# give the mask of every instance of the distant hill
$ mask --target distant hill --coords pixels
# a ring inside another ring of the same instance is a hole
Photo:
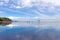
[[[8,18],[2,17],[0,17],[0,25],[6,25],[11,24],[12,20]]]

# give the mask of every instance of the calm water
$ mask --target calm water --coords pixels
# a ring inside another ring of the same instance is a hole
[[[31,25],[27,26],[21,26],[19,22],[13,22],[12,24],[5,26],[0,26],[0,40],[60,40],[60,30],[58,28],[54,28],[52,25],[45,27],[47,26],[42,26],[36,25],[38,26],[34,25],[36,26]],[[23,23],[23,25],[24,25],[24,24]],[[57,27],[57,26],[56,25],[56,27]]]

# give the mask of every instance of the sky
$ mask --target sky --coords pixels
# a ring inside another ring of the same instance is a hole
[[[58,18],[59,20],[60,14],[60,0],[0,0],[0,17],[35,17],[48,18]]]

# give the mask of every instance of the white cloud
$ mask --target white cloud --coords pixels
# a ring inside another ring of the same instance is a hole
[[[5,4],[4,3],[4,2],[0,2],[0,6]]]
[[[22,5],[25,7],[29,6],[27,7],[34,5],[32,6],[36,5],[40,5],[42,3],[47,3],[47,4],[50,3],[57,6],[60,6],[60,0],[22,0]],[[33,3],[32,4],[32,2],[33,2]],[[45,5],[45,4],[44,4],[44,5]]]
[[[6,3],[8,3],[10,1],[8,0],[2,0]]]
[[[48,3],[52,3],[52,4],[60,6],[60,0],[41,0]]]
[[[16,6],[16,8],[22,8],[20,6]]]
[[[31,7],[32,6],[31,1],[32,0],[21,0],[22,7]]]
[[[14,0],[13,2],[17,4],[18,6],[19,4],[21,8],[27,7],[31,7],[35,5],[40,5],[42,3],[52,3],[54,5],[58,5],[59,7],[60,3],[60,0],[16,0],[16,3]],[[8,3],[10,1],[8,0],[4,0],[4,2],[1,2],[0,5],[5,4],[3,3]],[[21,4],[22,5],[20,5],[20,4]],[[11,0],[11,1],[12,1],[12,0]]]

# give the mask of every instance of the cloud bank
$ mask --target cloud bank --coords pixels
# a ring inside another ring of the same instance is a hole
[[[27,10],[27,12],[22,11],[24,12],[20,12],[20,10],[15,10],[17,11],[9,9],[7,10],[12,11],[19,13],[21,13],[31,16],[32,14],[36,14],[37,16],[42,18],[42,17],[46,18],[44,17],[48,18],[46,17],[50,18],[52,15],[53,19],[55,16],[55,18],[60,17],[57,15],[60,15],[60,0],[0,0],[0,6],[4,5],[5,6],[9,6],[9,8],[13,8],[20,9]],[[28,10],[30,11],[34,13],[29,13]],[[35,8],[35,9],[32,8],[36,7]],[[27,9],[24,9],[25,8]],[[31,9],[32,10],[30,10],[30,9]]]

